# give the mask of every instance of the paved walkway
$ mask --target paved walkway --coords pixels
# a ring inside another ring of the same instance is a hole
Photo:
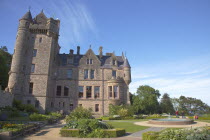
[[[136,132],[130,135],[132,137],[142,137],[142,134],[145,132],[151,131],[155,131],[158,132],[163,130],[167,128],[164,127],[153,127],[140,131]]]
[[[206,126],[210,126],[210,123],[204,122],[196,121],[192,124],[188,125],[162,125],[148,124],[148,121],[143,121],[141,122],[135,122],[134,124],[143,126],[154,127],[163,127],[163,126],[167,128],[169,127],[172,128],[186,128],[193,127],[191,128]]]

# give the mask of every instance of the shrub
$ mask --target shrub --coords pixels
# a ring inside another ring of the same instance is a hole
[[[62,117],[62,114],[57,112],[50,112],[49,115],[55,117],[53,118],[58,119]]]
[[[103,130],[105,137],[109,137],[109,138],[113,137],[117,137],[124,136],[126,132],[125,129],[121,128],[118,128],[114,129],[105,129]]]
[[[109,114],[110,116],[115,115],[119,115],[123,118],[124,117],[126,117],[134,115],[134,110],[133,106],[129,105],[121,105],[117,106],[117,105],[110,104],[109,107]]]
[[[42,114],[41,114],[34,113],[29,116],[29,117],[31,121],[44,121],[50,119],[50,117],[46,115]]]
[[[79,137],[80,136],[80,132],[79,129],[65,129],[63,127],[60,131],[60,135],[64,137]]]
[[[72,111],[72,113],[65,118],[65,120],[67,123],[72,120],[85,119],[90,119],[92,116],[92,110],[90,109],[86,109],[80,106],[78,107]]]
[[[29,104],[22,104],[21,101],[17,100],[14,99],[13,102],[12,106],[14,107],[12,108],[15,108],[20,111],[25,111],[31,113],[37,113],[38,111],[33,105]]]
[[[209,139],[209,133],[206,127],[200,127],[202,128],[186,129],[181,129],[175,130],[171,129],[167,130],[164,131],[159,134],[158,140],[169,140],[167,139],[180,140],[184,139],[187,140],[204,140]]]
[[[156,140],[157,139],[159,135],[158,136],[159,132],[149,131],[144,133],[143,132],[142,139],[145,140]]]

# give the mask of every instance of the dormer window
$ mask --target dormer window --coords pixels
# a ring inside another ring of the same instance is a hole
[[[69,58],[71,59],[68,59],[68,64],[73,64],[73,58]]]
[[[112,65],[117,65],[117,61],[116,60],[112,60]]]
[[[87,64],[93,64],[93,60],[91,59],[87,59]]]

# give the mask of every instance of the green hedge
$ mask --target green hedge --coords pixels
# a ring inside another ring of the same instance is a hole
[[[102,120],[121,120],[121,118],[108,117],[101,117]]]
[[[125,129],[121,128],[117,128],[115,129],[104,129],[103,131],[106,137],[117,137],[124,136],[126,132]]]
[[[145,140],[156,140],[158,138],[159,134],[159,132],[149,131],[144,133],[143,132],[142,139]]]
[[[79,137],[80,135],[80,130],[78,129],[61,129],[60,131],[60,135],[63,137]]]
[[[119,128],[115,129],[104,129],[102,130],[103,132],[104,137],[111,137],[109,138],[113,137],[117,137],[124,136],[126,132],[125,129]],[[81,137],[81,134],[79,129],[61,129],[60,131],[60,135],[63,137]]]

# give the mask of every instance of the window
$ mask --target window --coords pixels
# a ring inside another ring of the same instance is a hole
[[[70,104],[70,109],[72,112],[73,108],[73,104]]]
[[[33,92],[33,83],[30,83],[29,86],[29,94],[32,94]]]
[[[51,103],[51,107],[54,107],[54,103],[52,101]]]
[[[94,89],[94,96],[95,98],[99,98],[100,96],[100,87],[99,86],[95,86]]]
[[[59,101],[59,108],[61,104]]]
[[[27,66],[23,65],[23,71],[25,71],[26,67]]]
[[[89,59],[87,59],[87,64],[89,64]]]
[[[91,70],[91,79],[94,79],[94,76],[95,70]]]
[[[31,104],[31,100],[27,100],[27,104]]]
[[[92,87],[91,86],[87,86],[86,89],[86,96],[87,98],[91,98],[92,92]]]
[[[34,49],[33,52],[33,57],[36,57],[37,51],[37,49]]]
[[[35,106],[36,108],[40,108],[39,107],[40,102],[37,100],[36,99]]]
[[[78,88],[79,92],[79,98],[83,98],[84,87],[83,86],[79,86],[79,90]]]
[[[39,43],[43,42],[42,41],[42,37],[39,38]]]
[[[116,70],[112,70],[112,76],[115,77],[116,77]]]
[[[116,60],[112,60],[112,65],[116,65]]]
[[[70,70],[67,70],[67,78],[72,78],[72,69],[68,69]]]
[[[109,97],[112,97],[112,86],[109,86],[108,89]]]
[[[95,104],[95,112],[99,112],[99,104]]]
[[[84,79],[88,79],[88,70],[86,68],[84,71]]]
[[[93,64],[93,60],[91,58],[90,60],[90,64]]]
[[[35,69],[35,64],[32,64],[31,67],[31,73],[34,73]]]
[[[61,96],[61,86],[57,86],[56,96],[57,94],[57,96]]]
[[[87,59],[86,63],[89,64],[93,64],[93,60],[91,59]]]
[[[64,96],[68,96],[69,88],[65,86],[64,87]]]
[[[65,107],[65,102],[63,102],[63,107]]]
[[[118,86],[114,86],[114,98],[117,98],[118,96]]]

